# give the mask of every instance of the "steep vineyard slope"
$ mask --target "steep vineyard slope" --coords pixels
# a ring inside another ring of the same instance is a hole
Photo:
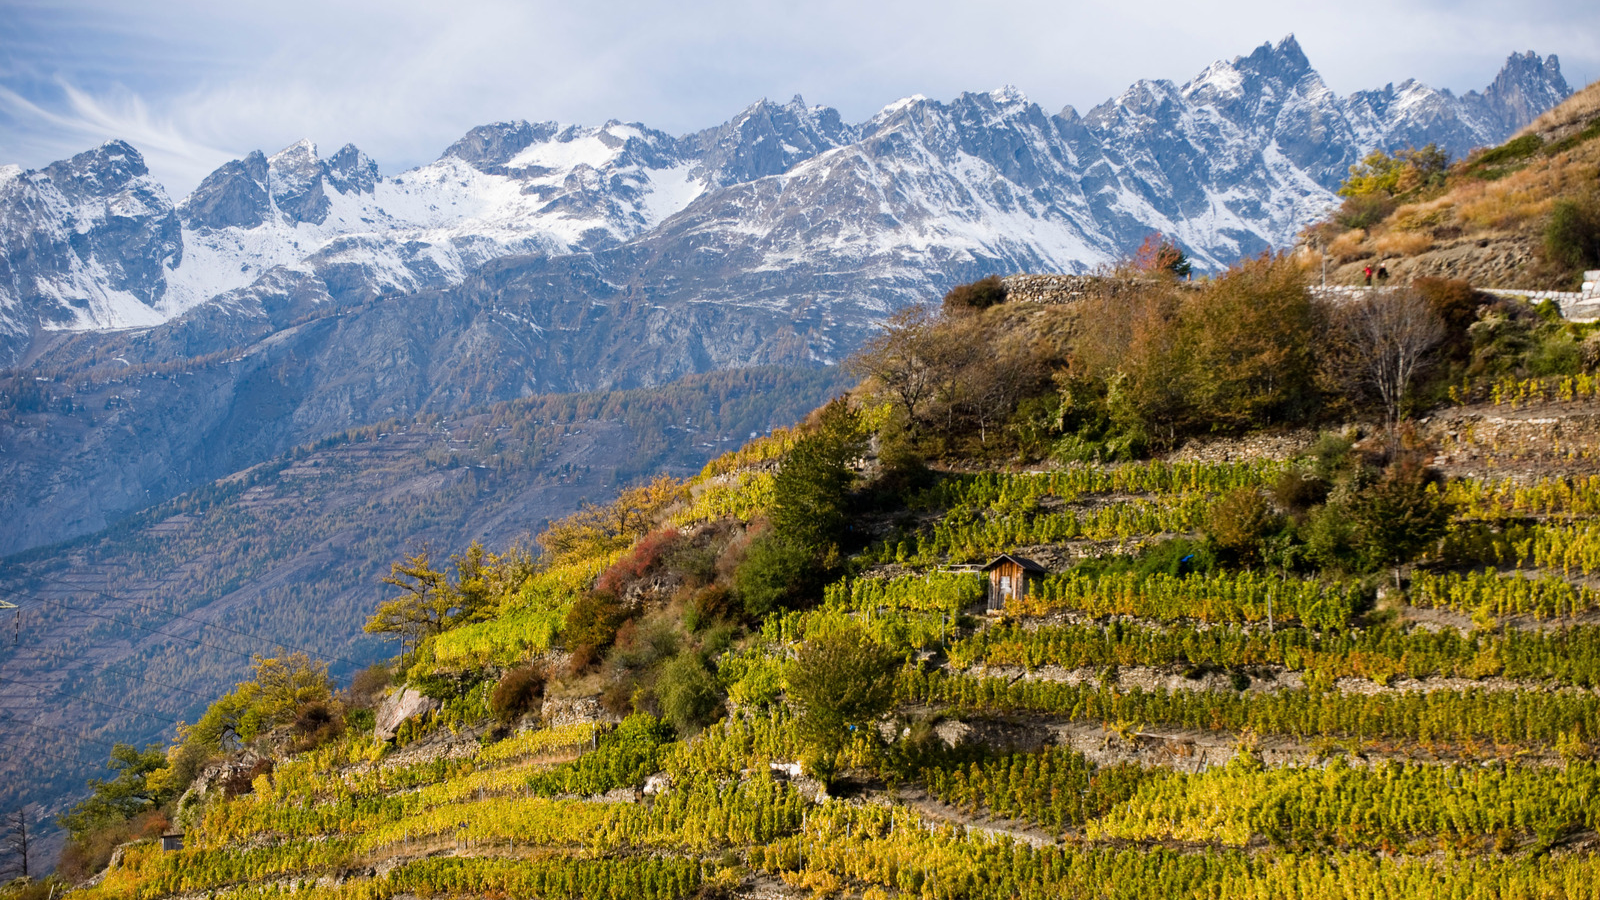
[[[1593,896],[1600,877],[1599,479],[1562,470],[1562,458],[1591,459],[1600,376],[1576,363],[1555,377],[1530,377],[1544,342],[1582,339],[1596,328],[1548,320],[1513,300],[1464,306],[1500,329],[1465,371],[1449,367],[1450,340],[1487,331],[1449,323],[1431,379],[1406,385],[1429,421],[1373,426],[1384,405],[1360,384],[1300,380],[1349,348],[1336,339],[1353,304],[1319,305],[1294,259],[1254,261],[1198,289],[1158,278],[1095,286],[1067,305],[1008,299],[983,284],[951,295],[941,316],[899,318],[861,359],[868,380],[799,423],[717,458],[691,479],[658,479],[547,527],[540,555],[395,562],[396,599],[374,609],[369,629],[408,641],[406,651],[339,690],[312,657],[265,660],[190,731],[117,782],[140,801],[123,816],[94,821],[79,806],[65,869],[84,898],[485,896],[706,897]],[[1505,422],[1530,409],[1569,443],[1557,450],[1465,422]],[[1230,460],[1129,459],[1231,429]],[[1095,317],[1109,304],[1137,313],[1126,330]],[[156,832],[182,832],[183,849],[163,850]]]

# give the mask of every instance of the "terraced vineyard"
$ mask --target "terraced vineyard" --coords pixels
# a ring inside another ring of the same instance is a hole
[[[441,699],[384,742],[372,736],[370,712],[346,711],[354,727],[314,748],[256,765],[249,783],[186,792],[176,810],[186,847],[166,852],[152,839],[126,845],[103,877],[74,896],[126,900],[202,895],[216,898],[458,896],[668,898],[701,896],[1020,897],[1586,897],[1600,895],[1600,859],[1593,851],[1600,810],[1600,637],[1588,575],[1600,484],[1591,479],[1453,481],[1429,489],[1456,512],[1444,535],[1402,579],[1310,565],[1210,564],[1188,551],[1230,496],[1264,492],[1300,463],[1132,464],[942,477],[909,498],[909,517],[882,524],[811,603],[771,612],[744,631],[717,623],[715,557],[750,543],[750,522],[774,514],[773,462],[796,452],[797,434],[779,433],[681,483],[661,482],[555,526],[545,536],[546,562],[493,600],[492,613],[432,635],[406,663],[405,679]],[[820,738],[798,687],[808,650],[842,634],[893,661],[890,702]],[[699,716],[683,715],[678,675],[628,682],[614,659],[662,639],[666,609],[677,624],[672,661],[698,659],[711,703]],[[985,614],[986,577],[967,568],[996,554],[1048,551],[1070,560],[997,615]],[[578,667],[580,608],[607,589],[631,603],[605,666]],[[508,672],[538,666],[543,700],[498,712]]]
[[[1063,306],[1007,301],[997,281],[952,290],[941,313],[905,312],[854,360],[864,382],[799,422],[710,462],[695,478],[658,477],[547,526],[533,548],[437,547],[396,558],[365,628],[401,651],[337,689],[326,664],[300,652],[269,659],[162,747],[116,749],[112,775],[67,815],[61,881],[12,886],[0,900],[50,900],[62,886],[84,900],[451,897],[560,898],[1571,898],[1600,897],[1600,497],[1594,407],[1600,328],[1444,281],[1319,307],[1295,258],[1249,260],[1217,279],[1192,283],[1149,272]],[[1398,312],[1435,325],[1428,378],[1376,386],[1350,366],[1363,351],[1358,324]]]

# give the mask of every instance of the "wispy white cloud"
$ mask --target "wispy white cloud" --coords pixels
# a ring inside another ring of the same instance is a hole
[[[918,92],[939,98],[1014,83],[1047,108],[1093,106],[1141,77],[1185,80],[1211,62],[1294,32],[1332,88],[1342,93],[1412,77],[1459,91],[1485,86],[1509,51],[1558,52],[1573,76],[1600,74],[1600,25],[1574,0],[1465,0],[1348,0],[1340,4],[1287,4],[1274,0],[1156,0],[1126,5],[1053,0],[993,0],[984,4],[946,0],[814,0],[806,5],[757,0],[620,0],[597,6],[542,0],[295,0],[220,4],[207,0],[129,3],[124,0],[11,0],[0,7],[0,131],[0,160],[36,165],[116,135],[148,152],[152,168],[181,194],[216,161],[310,137],[326,148],[354,141],[391,172],[425,161],[473,125],[513,118],[593,122],[619,117],[679,133],[716,124],[761,96],[782,100],[798,92],[857,121],[899,97]]]
[[[96,96],[63,81],[57,83],[63,101],[60,109],[50,109],[0,85],[0,105],[14,121],[33,132],[38,148],[53,156],[67,156],[116,137],[127,141],[140,149],[152,171],[167,184],[193,184],[231,156],[226,151],[197,142],[170,119],[154,116],[142,98],[128,91]]]

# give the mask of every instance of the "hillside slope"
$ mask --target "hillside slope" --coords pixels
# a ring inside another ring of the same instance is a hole
[[[56,812],[102,764],[101,742],[158,740],[175,719],[194,720],[214,695],[247,671],[252,656],[301,647],[333,661],[341,679],[385,653],[384,645],[359,631],[365,613],[389,591],[379,580],[397,554],[430,547],[441,560],[477,540],[501,553],[525,543],[545,525],[650,473],[689,474],[721,450],[796,417],[842,388],[839,372],[757,370],[696,376],[655,390],[538,397],[486,407],[451,417],[402,418],[309,445],[222,478],[90,536],[0,559],[0,598],[21,605],[17,645],[0,647],[0,692],[14,702],[2,726],[9,740],[30,750],[0,760],[0,810],[35,802]]]
[[[1529,379],[1541,342],[1579,339],[1597,329],[1546,320],[1525,305],[1459,302],[1481,322],[1471,371],[1433,359],[1450,397],[1424,421],[1374,428],[1383,405],[1358,389],[1301,380],[1338,347],[1339,319],[1308,330],[1299,321],[1352,306],[1318,307],[1293,259],[1255,261],[1198,288],[1156,278],[1102,285],[1069,305],[1004,299],[981,285],[951,295],[941,316],[898,318],[861,360],[869,380],[800,423],[721,456],[692,478],[659,480],[549,526],[538,539],[542,555],[393,568],[416,592],[374,609],[372,628],[416,643],[339,691],[311,657],[264,661],[190,731],[98,794],[139,798],[124,814],[95,819],[80,805],[64,870],[76,879],[117,858],[78,898],[514,896],[567,897],[1147,897],[1152,896],[1591,897],[1600,881],[1600,592],[1595,591],[1600,478],[1561,469],[1600,450],[1592,424],[1600,383],[1592,367]],[[1222,429],[1239,422],[1213,462],[1124,458]],[[164,852],[154,834],[182,830],[184,849]],[[1096,318],[1105,303],[1129,314],[1122,324]],[[1281,426],[1267,441],[1253,423],[1266,417]]]
[[[1336,264],[1329,279],[1344,284],[1360,283],[1365,266],[1386,265],[1395,278],[1439,277],[1463,279],[1484,287],[1576,290],[1583,271],[1600,265],[1600,141],[1600,82],[1571,96],[1501,145],[1468,156],[1450,167],[1442,186],[1407,186],[1391,197],[1383,190],[1346,202],[1344,210],[1312,231],[1317,246],[1325,248]],[[1576,230],[1555,223],[1558,218],[1579,222]]]

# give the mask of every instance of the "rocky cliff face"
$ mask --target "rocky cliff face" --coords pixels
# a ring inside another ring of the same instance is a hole
[[[946,104],[915,97],[892,104],[868,122],[852,126],[829,108],[761,100],[721,126],[681,137],[618,121],[594,128],[514,121],[476,127],[429,165],[388,179],[353,145],[325,158],[305,140],[269,158],[258,152],[223,165],[174,210],[131,146],[117,142],[36,172],[0,175],[0,235],[13,288],[0,288],[0,362],[20,361],[46,329],[91,330],[156,324],[266,279],[281,285],[290,276],[308,285],[300,302],[363,302],[382,295],[456,286],[492,258],[598,253],[635,242],[717,275],[748,274],[798,300],[819,290],[847,300],[901,285],[880,302],[842,311],[876,316],[885,307],[977,272],[1033,268],[1080,272],[1126,253],[1154,229],[1175,237],[1204,270],[1291,240],[1297,229],[1325,206],[1350,165],[1372,149],[1437,143],[1456,154],[1501,140],[1570,93],[1555,58],[1514,53],[1489,88],[1460,97],[1410,81],[1341,98],[1327,88],[1292,36],[1229,61],[1218,61],[1185,85],[1145,80],[1082,116],[1070,107],[1052,116],[1012,89],[962,96]],[[700,265],[705,252],[725,257],[721,265]],[[747,274],[732,259],[765,267]]]
[[[27,351],[36,335],[47,329],[119,328],[157,325],[168,317],[163,306],[167,269],[182,264],[183,248],[179,220],[163,188],[151,178],[140,154],[127,143],[115,141],[34,172],[11,167],[0,169],[0,359],[16,362]]]
[[[760,364],[817,365],[841,360],[892,310],[993,272],[1082,272],[1127,253],[1155,229],[1174,237],[1203,270],[1285,243],[1326,206],[1349,165],[1374,148],[1438,141],[1455,151],[1499,140],[1568,91],[1554,57],[1514,56],[1491,88],[1459,98],[1412,82],[1342,99],[1326,87],[1292,37],[1209,67],[1188,84],[1143,81],[1086,114],[1045,111],[1014,89],[964,94],[946,103],[912,96],[855,125],[826,107],[758,102],[720,127],[681,137],[618,121],[592,128],[512,121],[476,127],[431,164],[390,178],[352,145],[324,159],[310,142],[226,163],[174,208],[129,145],[114,143],[37,172],[0,172],[0,361],[30,361],[24,376],[74,380],[72,412],[0,422],[1,479],[12,502],[0,547],[14,549],[91,530],[135,508],[298,443],[390,416],[556,391],[657,384],[689,372]],[[137,396],[107,388],[119,370],[195,374],[141,382]],[[84,453],[59,451],[67,434]],[[125,431],[135,443],[112,453]]]

